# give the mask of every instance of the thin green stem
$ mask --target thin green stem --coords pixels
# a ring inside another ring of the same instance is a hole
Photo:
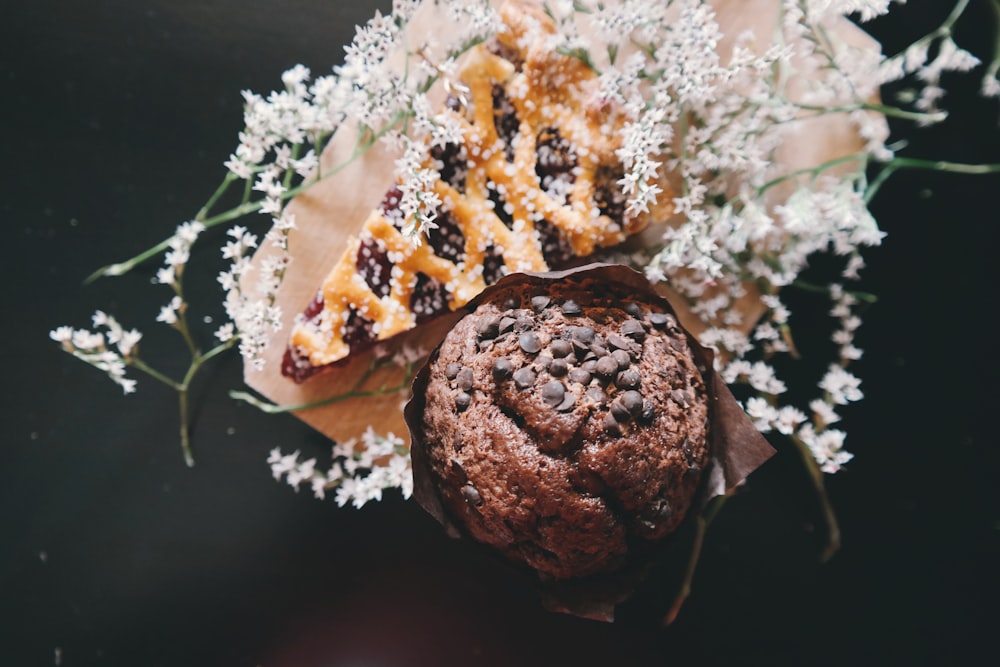
[[[182,385],[176,381],[146,364],[142,359],[137,356],[131,356],[125,359],[127,365],[134,367],[158,381],[175,390],[179,391]]]
[[[809,473],[816,494],[827,531],[825,544],[821,556],[821,562],[828,562],[839,549],[841,544],[841,537],[838,520],[825,488],[823,473],[810,450],[803,440],[792,434],[789,439],[794,443],[801,458]]]
[[[184,384],[178,391],[179,426],[181,447],[185,463],[188,467],[193,467],[195,463],[191,448],[190,436],[188,392],[188,385]]]
[[[237,178],[236,174],[228,171],[222,182],[213,194],[205,204],[198,212],[195,219],[197,220],[205,218],[218,201],[225,193],[229,187]]]
[[[243,401],[268,414],[279,414],[300,411],[333,404],[349,399],[374,397],[397,393],[408,389],[413,376],[414,364],[406,364],[403,378],[398,384],[391,386],[383,386],[370,390],[364,390],[360,389],[378,368],[382,368],[383,364],[373,363],[348,391],[313,402],[287,405],[280,405],[261,400],[246,391],[230,391],[230,398]]]
[[[901,169],[920,169],[968,175],[983,175],[995,173],[1000,173],[1000,163],[973,164],[936,160],[900,157],[896,157],[889,161],[869,185],[864,195],[864,200],[866,204],[872,200],[886,180],[894,173]]]
[[[286,190],[279,196],[282,201],[291,199],[319,182],[340,172],[368,150],[377,140],[396,127],[404,118],[405,114],[399,113],[378,131],[368,131],[365,140],[360,139],[347,159],[322,175],[307,179],[297,186]],[[125,261],[101,267],[86,278],[83,284],[88,284],[99,278],[124,275],[143,263],[163,252],[169,247],[172,236],[133,257]],[[208,229],[259,211],[264,206],[264,201],[247,201],[245,195],[243,204],[213,216],[208,216],[209,206],[204,206],[195,220],[201,223]],[[211,204],[216,202],[237,178],[229,172],[210,200]],[[251,183],[247,180],[248,189]]]
[[[1000,0],[991,0],[991,6],[993,10],[995,20],[994,33],[993,56],[984,73],[984,77],[996,77],[1000,68]]]
[[[797,279],[790,283],[791,286],[805,291],[829,295],[831,291],[829,285],[820,285]],[[847,293],[857,299],[866,303],[875,303],[877,300],[877,296],[871,293],[860,291],[847,291]]]
[[[833,113],[851,113],[859,110],[876,112],[888,117],[921,122],[940,122],[948,116],[945,112],[937,112],[931,113],[916,111],[911,111],[892,106],[879,103],[867,102],[862,101],[855,104],[849,104],[833,106],[821,106],[795,103],[795,107],[801,110],[818,112],[822,114]]]
[[[832,159],[815,166],[797,169],[769,181],[762,186],[759,191],[762,194],[771,188],[782,183],[800,176],[808,176],[815,177],[827,170],[843,164],[860,161],[863,163],[867,161],[867,155],[862,152],[858,152]]]
[[[694,575],[699,561],[708,527],[721,509],[729,495],[721,495],[712,499],[707,506],[695,519],[695,533],[680,588],[662,622],[664,626],[672,624],[676,619],[683,605],[691,594]]]

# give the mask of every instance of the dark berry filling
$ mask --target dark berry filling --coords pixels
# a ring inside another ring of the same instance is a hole
[[[376,296],[382,297],[389,296],[391,289],[390,280],[392,264],[388,258],[385,248],[372,237],[366,237],[361,242],[356,257],[356,269],[363,278],[368,286]]]
[[[516,115],[515,108],[508,98],[504,89],[498,84],[494,84],[492,90],[494,123],[498,136],[504,147],[505,156],[508,161],[513,161],[514,151],[513,140],[518,131],[520,122]]]
[[[603,165],[597,171],[595,178],[595,201],[601,213],[619,223],[623,222],[626,205],[626,198],[617,182],[625,176],[622,166],[615,167]]]
[[[548,266],[554,268],[566,265],[575,255],[570,244],[560,233],[557,227],[545,220],[541,220],[535,223],[535,227],[539,235],[543,256]]]
[[[355,310],[351,309],[349,313],[343,333],[343,340],[353,351],[374,340],[373,325],[373,321],[366,317],[360,314]]]
[[[448,309],[449,294],[444,284],[437,280],[423,273],[417,273],[416,284],[410,300],[410,308],[414,315],[417,325]]]
[[[516,70],[519,71],[523,68],[524,60],[520,52],[499,41],[498,39],[494,38],[486,43],[485,47],[489,52],[514,64]]]
[[[577,165],[577,159],[571,143],[560,135],[559,131],[554,128],[545,128],[539,134],[536,141],[537,163],[535,168],[543,190],[551,191],[556,181],[562,181],[567,185],[572,184],[575,179],[574,169]]]
[[[504,260],[501,254],[499,254],[494,246],[490,246],[486,251],[483,263],[483,278],[487,285],[492,284],[499,280],[503,275]]]
[[[299,354],[294,347],[288,345],[282,358],[281,371],[283,376],[291,378],[297,383],[301,383],[316,373],[319,369],[311,365],[308,359]],[[323,294],[319,292],[303,312],[302,316],[305,321],[313,320],[322,312],[324,305]]]
[[[505,226],[511,229],[513,226],[513,217],[510,211],[508,210],[506,201],[498,190],[496,184],[491,181],[487,182],[487,189],[489,201],[493,204],[493,211]]]
[[[450,143],[443,146],[434,146],[430,152],[431,156],[436,162],[436,167],[442,180],[462,194],[465,190],[465,184],[468,173],[467,159],[464,145]]]
[[[455,218],[448,211],[439,211],[435,222],[439,228],[428,231],[427,241],[437,256],[455,263],[460,262],[465,256],[465,238]]]
[[[398,229],[402,229],[403,222],[402,217],[402,213],[399,208],[402,196],[402,192],[398,186],[392,186],[384,195],[379,209],[381,214],[388,220]]]

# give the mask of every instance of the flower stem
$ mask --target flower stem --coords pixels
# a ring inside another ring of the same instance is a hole
[[[729,496],[724,494],[712,499],[707,506],[697,517],[695,521],[695,532],[691,549],[680,588],[662,622],[664,626],[672,624],[676,619],[684,603],[691,594],[693,579],[700,557],[708,527],[720,510]]]
[[[412,379],[415,366],[408,363],[404,368],[404,376],[398,384],[391,386],[383,386],[370,390],[361,390],[360,388],[382,364],[373,363],[369,368],[355,383],[351,389],[346,392],[312,402],[299,404],[281,405],[260,400],[248,392],[240,391],[231,391],[229,395],[234,399],[243,401],[268,414],[279,414],[300,411],[333,404],[352,398],[367,398],[381,396],[400,392],[409,388]]]
[[[854,153],[829,160],[813,167],[797,169],[781,176],[775,178],[761,186],[758,192],[763,193],[769,189],[785,181],[805,175],[815,177],[827,170],[842,164],[859,161],[863,162],[867,160],[867,155],[864,153]]]
[[[866,204],[872,200],[886,180],[897,170],[906,168],[915,169],[920,169],[969,175],[982,175],[994,173],[1000,173],[1000,163],[990,163],[974,164],[935,160],[901,157],[896,157],[889,161],[869,185],[864,195],[864,200]]]
[[[178,391],[179,425],[181,448],[185,463],[189,468],[194,466],[195,462],[192,454],[190,438],[190,429],[188,412],[189,408],[188,397],[188,389],[187,385],[183,385]]]
[[[837,518],[825,488],[823,473],[805,442],[795,435],[790,435],[790,439],[796,446],[801,458],[809,473],[820,507],[827,530],[826,541],[820,558],[821,562],[828,562],[839,549],[841,544],[841,535]]]
[[[188,467],[194,467],[194,460],[191,447],[189,407],[189,389],[193,380],[207,361],[232,347],[238,339],[234,338],[218,345],[203,354],[197,350],[193,350],[191,362],[182,381],[176,381],[150,366],[137,356],[132,356],[126,359],[127,364],[134,367],[176,391],[178,396],[179,430],[181,447],[185,462]]]
[[[215,192],[194,218],[208,229],[259,211],[264,206],[264,200],[248,201],[245,195],[241,205],[213,216],[209,216],[210,209],[238,178],[230,171]],[[398,114],[382,128],[369,134],[365,141],[359,141],[348,158],[327,172],[316,175],[304,181],[297,186],[286,190],[279,196],[282,201],[290,199],[321,181],[338,173],[367,151],[377,140],[397,126],[403,119],[403,114]],[[172,237],[166,239],[131,258],[127,260],[102,267],[85,278],[84,285],[89,284],[102,277],[110,277],[124,275],[143,263],[166,250]]]
[[[821,285],[798,279],[791,282],[791,286],[804,291],[829,295],[832,291],[828,285]],[[867,303],[875,303],[879,299],[876,295],[868,292],[849,290],[845,290],[845,293],[849,294],[860,301]]]

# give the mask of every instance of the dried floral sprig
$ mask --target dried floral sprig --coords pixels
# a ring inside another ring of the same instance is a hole
[[[844,432],[834,428],[841,406],[861,398],[860,383],[847,367],[862,354],[854,344],[858,308],[872,299],[839,285],[805,286],[799,276],[815,253],[832,252],[844,258],[841,280],[857,282],[865,248],[879,244],[883,235],[866,207],[887,177],[899,169],[928,169],[970,174],[996,173],[1000,165],[969,165],[900,155],[898,147],[888,144],[887,116],[924,125],[944,119],[942,74],[973,69],[979,60],[956,44],[952,33],[969,0],[958,0],[943,24],[891,58],[839,40],[836,26],[851,14],[862,23],[889,11],[889,0],[781,0],[776,35],[740,36],[725,62],[716,47],[726,36],[710,4],[699,0],[597,2],[593,0],[550,0],[543,5],[560,30],[547,38],[551,49],[579,58],[599,74],[604,96],[624,107],[628,122],[619,156],[627,169],[620,182],[629,216],[645,210],[661,195],[664,174],[674,175],[679,195],[673,203],[682,223],[669,229],[659,245],[629,259],[655,280],[668,280],[706,325],[703,342],[722,350],[720,370],[729,381],[745,383],[754,393],[744,405],[760,428],[788,436],[808,465],[828,519],[831,548],[835,548],[837,527],[823,489],[823,475],[839,471],[852,455],[843,448]],[[292,197],[343,168],[379,140],[405,149],[395,168],[404,196],[405,226],[415,242],[434,232],[437,202],[428,185],[435,177],[427,159],[430,147],[452,141],[462,129],[432,110],[425,93],[438,80],[460,98],[462,84],[452,81],[456,57],[503,28],[486,0],[444,3],[449,16],[461,18],[448,42],[408,43],[406,27],[422,3],[418,0],[395,0],[392,11],[361,26],[333,75],[312,79],[309,70],[297,65],[282,76],[284,89],[264,97],[245,91],[244,132],[226,164],[229,173],[201,211],[172,237],[132,259],[100,269],[93,277],[120,275],[163,253],[165,265],[156,276],[176,292],[158,318],[181,331],[195,359],[184,381],[171,385],[184,391],[204,360],[237,343],[249,368],[259,367],[262,350],[281,319],[273,297],[289,261],[286,237],[296,222],[283,208]],[[232,223],[259,212],[273,221],[266,238],[284,251],[253,274],[247,258],[259,238],[242,226],[231,226],[223,252],[231,267],[220,275],[229,321],[215,332],[222,345],[201,356],[188,329],[181,279],[191,246],[204,230]],[[800,406],[785,401],[793,394],[773,369],[776,356],[798,354],[780,292],[792,286],[824,291],[832,297],[838,360],[816,383],[821,395]],[[857,152],[788,170],[780,148],[800,124],[835,115],[848,118],[866,144]],[[109,351],[117,334],[85,334],[63,327],[52,334],[66,349],[106,372],[128,392],[135,388],[123,369],[129,364],[171,383],[131,353]],[[336,133],[356,130],[355,149],[345,162],[322,170],[317,158]],[[732,305],[751,288],[764,295],[765,313],[750,333]],[[906,80],[916,85],[896,106],[875,101],[881,86]],[[983,94],[999,97],[1000,41],[992,62],[984,68]],[[216,211],[223,197],[242,182],[243,196],[237,207]],[[287,411],[309,406],[273,406],[242,392],[235,395],[270,412]],[[391,64],[389,55],[402,50],[410,57],[402,71]],[[1000,21],[1000,0],[991,1]]]
[[[383,436],[377,435],[370,426],[359,440],[353,439],[334,444],[332,450],[332,464],[326,472],[317,470],[315,457],[299,462],[299,451],[284,455],[279,448],[272,449],[268,458],[274,478],[279,481],[284,477],[287,483],[297,491],[301,484],[308,482],[316,498],[323,499],[329,491],[334,490],[336,503],[341,507],[349,503],[356,508],[360,508],[368,502],[381,500],[383,490],[399,488],[403,498],[407,499],[412,495],[413,481],[408,448],[403,440],[392,433]]]

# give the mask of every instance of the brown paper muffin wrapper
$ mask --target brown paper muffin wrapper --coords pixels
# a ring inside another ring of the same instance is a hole
[[[714,351],[700,345],[697,339],[681,324],[706,384],[709,396],[709,460],[704,469],[698,495],[683,524],[688,524],[700,513],[704,512],[713,498],[728,494],[745,481],[747,476],[773,455],[774,450],[753,424],[713,367]],[[645,581],[651,578],[668,579],[679,569],[667,563],[682,549],[684,539],[676,539],[686,530],[683,525],[679,531],[660,544],[640,553],[618,571],[579,579],[541,582],[543,603],[550,609],[584,617],[608,621],[615,619],[616,608],[634,596]],[[590,264],[577,268],[555,272],[510,274],[491,286],[454,314],[453,323],[501,291],[530,285],[544,288],[546,284],[589,281],[615,286],[624,293],[677,315],[671,304],[642,274],[627,266],[614,264]],[[431,364],[438,354],[439,345],[415,377],[410,400],[403,411],[410,435],[415,499],[427,512],[441,523],[453,538],[466,538],[462,528],[451,520],[431,476],[427,455],[427,444],[422,437],[422,417]],[[657,571],[661,563],[670,571]]]

